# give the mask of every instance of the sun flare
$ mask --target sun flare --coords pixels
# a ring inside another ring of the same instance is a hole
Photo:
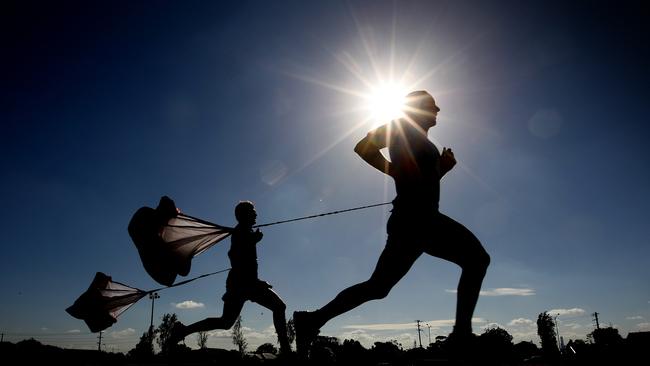
[[[370,117],[374,125],[379,125],[384,124],[394,119],[403,117],[406,100],[407,88],[397,83],[392,83],[382,83],[372,88],[365,99],[367,103],[366,107],[370,113]]]

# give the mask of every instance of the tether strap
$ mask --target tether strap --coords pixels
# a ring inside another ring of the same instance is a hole
[[[390,204],[393,202],[386,202],[382,203],[364,206],[348,209],[341,210],[325,213],[307,216],[293,219],[285,220],[264,224],[253,226],[253,228],[257,228],[275,225],[285,223],[302,220],[319,217],[347,212],[352,211],[369,208],[381,206]]]
[[[229,271],[231,269],[230,268],[206,274],[205,274],[186,280],[176,283],[170,286],[163,287],[156,289],[148,291],[144,294],[147,294],[174,287],[186,284],[195,280],[209,276]]]

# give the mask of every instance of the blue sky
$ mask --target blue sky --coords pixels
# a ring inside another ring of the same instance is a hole
[[[479,237],[492,258],[475,315],[475,333],[492,324],[504,327],[519,340],[537,340],[534,320],[545,309],[559,315],[560,336],[583,339],[593,328],[591,313],[598,312],[601,324],[617,326],[622,334],[650,329],[649,249],[646,210],[650,203],[648,128],[649,47],[639,5],[530,2],[361,1],[309,3],[287,2],[188,3],[143,1],[91,4],[10,4],[4,12],[0,132],[2,252],[0,259],[0,330],[10,342],[32,337],[48,343],[77,348],[96,348],[95,335],[64,311],[89,284],[96,271],[107,273],[115,280],[146,290],[159,287],[145,272],[125,228],[138,207],[155,205],[162,194],[170,195],[184,212],[224,225],[234,225],[233,207],[241,198],[255,201],[261,223],[392,200],[393,185],[351,151],[372,126],[362,100],[370,84],[401,77],[411,88],[430,90],[440,106],[439,124],[429,134],[438,147],[452,147],[460,163],[442,181],[441,211],[465,224]],[[368,278],[384,244],[387,207],[269,227],[259,247],[260,277],[270,282],[287,304],[287,312],[320,307],[343,288]],[[436,258],[422,257],[385,300],[371,302],[331,321],[322,329],[325,335],[359,339],[366,345],[393,338],[410,347],[416,337],[415,318],[430,323],[432,336],[448,334],[453,317],[459,268]],[[220,315],[226,276],[219,275],[161,292],[155,307],[155,319],[174,311],[184,323]],[[149,325],[151,303],[144,298],[121,316],[103,337],[108,348],[127,352]],[[241,314],[252,346],[274,340],[270,311],[248,302]],[[194,259],[191,276],[228,268],[228,240]],[[209,346],[232,348],[228,331],[212,332]]]

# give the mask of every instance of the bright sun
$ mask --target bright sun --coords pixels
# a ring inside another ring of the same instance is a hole
[[[405,87],[397,83],[383,83],[372,88],[366,97],[367,104],[366,107],[370,112],[373,125],[380,125],[403,116],[403,112],[406,100],[405,96],[408,92]]]

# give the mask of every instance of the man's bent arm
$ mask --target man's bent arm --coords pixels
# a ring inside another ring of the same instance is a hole
[[[385,174],[392,176],[391,171],[391,163],[379,151],[387,146],[387,130],[388,126],[384,125],[374,130],[369,132],[367,136],[360,140],[355,147],[354,150],[362,159],[375,168]]]
[[[440,179],[456,165],[456,160],[454,155],[450,148],[443,148],[443,151],[440,157]]]

